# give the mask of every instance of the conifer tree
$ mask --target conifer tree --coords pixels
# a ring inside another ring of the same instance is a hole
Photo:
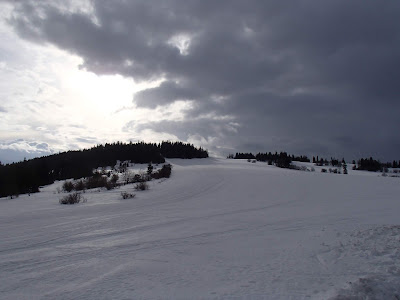
[[[153,171],[153,167],[151,163],[151,161],[148,165],[147,169],[147,173],[150,177]]]

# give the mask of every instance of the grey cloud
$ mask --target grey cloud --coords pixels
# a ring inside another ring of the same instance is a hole
[[[78,142],[85,143],[92,145],[100,142],[98,140],[97,138],[89,137],[81,137],[79,138],[74,139]]]
[[[31,142],[27,144],[29,145],[36,148],[37,149],[43,151],[43,150],[49,152],[51,152],[48,144],[46,143],[39,143],[35,142]]]
[[[168,81],[164,81],[159,87],[147,89],[137,93],[134,98],[134,102],[138,105],[143,107],[147,107],[154,108],[159,105],[166,105],[178,100],[198,100],[201,96],[202,91],[198,91],[198,88],[191,86],[188,87],[181,83],[177,83]]]
[[[154,122],[150,124],[143,124],[135,126],[135,130],[141,131],[147,129],[151,129],[157,132],[174,133],[180,140],[188,140],[190,136],[200,132],[202,137],[219,137],[224,136],[233,135],[234,131],[231,129],[236,128],[227,122],[220,120],[199,119],[197,120],[191,120],[191,122],[185,121],[164,121]]]
[[[25,159],[23,158],[27,158],[27,159],[36,157],[41,155],[33,155],[24,151],[22,151],[11,149],[0,149],[0,162],[3,164],[11,163],[21,161]]]
[[[30,142],[23,139],[17,139],[10,141],[0,141],[0,161],[3,163],[10,163],[14,162],[21,161],[25,158],[28,159],[36,157],[48,155],[53,153],[53,151],[47,143],[41,142]]]
[[[134,102],[139,106],[151,108],[169,104],[177,100],[190,99],[194,104],[183,122],[161,122],[140,126],[174,134],[183,138],[193,135],[208,137],[219,136],[219,143],[255,150],[263,145],[269,149],[308,153],[315,151],[352,155],[359,153],[377,153],[385,159],[398,158],[400,138],[395,133],[400,124],[395,112],[400,108],[398,98],[400,90],[397,80],[400,76],[400,2],[392,1],[378,2],[370,0],[312,2],[308,1],[210,1],[115,1],[93,0],[93,16],[80,12],[62,12],[50,1],[27,1],[15,3],[14,15],[9,21],[21,36],[37,43],[50,43],[83,57],[82,67],[99,74],[119,74],[139,80],[166,79],[159,87],[145,90],[135,95]],[[229,115],[240,125],[235,133],[224,129],[223,122],[212,119],[194,120],[197,116],[211,114],[222,116]],[[181,55],[180,50],[171,43],[171,38],[190,37],[186,55]]]
[[[0,113],[6,113],[7,111],[5,108],[0,106]]]
[[[67,126],[70,126],[68,127],[80,129],[84,129],[87,127],[85,125],[77,124],[71,124]]]

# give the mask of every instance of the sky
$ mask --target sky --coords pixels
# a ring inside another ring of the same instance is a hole
[[[286,151],[292,154],[353,159],[372,156],[383,161],[400,160],[400,101],[400,2],[396,0],[380,1],[369,0],[283,1],[262,0],[258,1],[160,0],[145,1],[129,0],[0,0],[0,161],[6,163],[68,150],[81,149],[108,142],[179,140],[207,148],[212,156],[223,156],[238,152],[265,152]]]

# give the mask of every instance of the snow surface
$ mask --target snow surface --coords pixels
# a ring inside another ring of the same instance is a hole
[[[349,165],[349,175],[323,173],[315,166],[316,172],[306,172],[276,168],[263,163],[250,163],[246,161],[208,158],[193,160],[169,160],[173,165],[172,178],[161,181],[151,181],[149,191],[136,192],[136,198],[121,200],[121,191],[133,192],[133,184],[110,191],[87,191],[84,195],[88,203],[68,206],[57,203],[63,195],[55,192],[61,182],[43,188],[40,194],[22,195],[16,199],[0,198],[0,299],[400,299],[400,178],[380,177],[378,173],[352,171]]]

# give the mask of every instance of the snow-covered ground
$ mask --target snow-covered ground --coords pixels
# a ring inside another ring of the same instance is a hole
[[[137,192],[136,198],[121,200],[121,191],[133,191],[132,184],[110,191],[88,191],[84,195],[88,203],[67,206],[57,203],[62,195],[55,192],[60,183],[44,187],[41,193],[21,196],[16,199],[0,198],[0,299],[247,299],[400,299],[400,178],[380,177],[378,173],[359,172],[349,169],[349,175],[322,173],[316,166],[316,173],[281,169],[262,163],[249,163],[245,161],[209,158],[200,160],[169,160],[173,165],[172,178],[162,181],[151,181],[149,191]]]

